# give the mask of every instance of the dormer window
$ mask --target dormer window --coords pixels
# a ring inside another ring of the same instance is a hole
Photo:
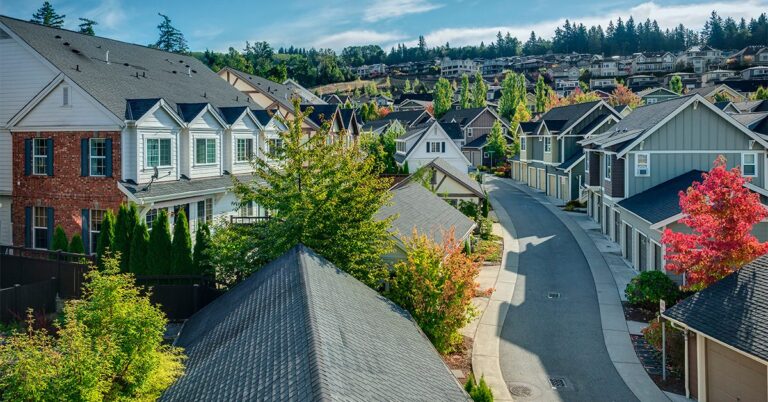
[[[551,137],[545,137],[544,140],[544,153],[551,153],[551,149],[552,145],[551,141]]]
[[[195,142],[195,162],[197,165],[201,165],[216,164],[216,138],[198,138]]]
[[[171,167],[171,139],[164,138],[166,139],[146,139],[146,167]]]
[[[70,106],[70,94],[69,87],[67,86],[63,86],[62,89],[62,107],[66,107]]]

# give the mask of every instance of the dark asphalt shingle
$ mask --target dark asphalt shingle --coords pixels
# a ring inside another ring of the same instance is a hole
[[[469,398],[407,312],[341,270],[305,246],[298,245],[257,271],[244,281],[197,313],[187,321],[176,344],[184,348],[187,355],[185,374],[160,397],[164,401],[224,401],[245,400],[284,401],[335,400],[362,401],[382,400],[465,401]]]
[[[768,360],[768,256],[762,256],[734,273],[680,302],[666,311],[663,315],[684,324],[695,331],[706,335],[739,350],[763,360]]]
[[[253,177],[250,175],[233,176],[225,173],[225,175],[208,178],[189,179],[183,178],[179,180],[152,183],[151,185],[120,181],[120,185],[133,196],[141,200],[154,200],[166,198],[173,199],[182,197],[186,194],[201,192],[221,192],[225,191],[233,186],[233,178],[242,181],[250,181]]]
[[[676,215],[680,213],[681,209],[679,203],[679,193],[688,189],[694,181],[702,182],[702,171],[698,170],[693,170],[667,181],[619,202],[618,205],[627,210],[653,224],[657,223]]]

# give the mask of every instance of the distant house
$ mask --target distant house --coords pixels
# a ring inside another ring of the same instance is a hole
[[[721,280],[680,302],[661,314],[663,318],[683,330],[686,361],[684,376],[686,395],[701,401],[768,401],[768,330],[765,325],[768,320],[768,302],[765,297],[768,292],[768,256],[762,256]]]
[[[511,129],[509,122],[502,118],[492,109],[488,107],[481,108],[453,109],[448,111],[438,120],[442,124],[447,124],[454,123],[459,125],[461,136],[456,143],[461,147],[465,157],[470,161],[473,166],[487,165],[491,163],[491,158],[495,161],[499,160],[499,155],[489,155],[484,150],[487,141],[487,137],[496,121],[501,123],[502,131],[508,141],[512,140],[509,130]]]
[[[644,104],[652,104],[674,98],[681,96],[680,95],[666,88],[660,87],[654,88],[648,88],[638,92],[637,95],[643,100]]]
[[[725,60],[722,54],[722,51],[715,49],[708,45],[696,45],[689,48],[678,58],[677,63],[683,63],[686,67],[690,66],[695,74],[699,74],[703,73],[723,63]]]
[[[274,401],[297,400],[431,400],[466,401],[470,399],[427,338],[407,312],[303,245],[297,245],[195,314],[186,322],[175,344],[185,349],[185,374],[164,392],[160,401],[227,401],[250,400]]]
[[[638,92],[644,89],[661,86],[661,82],[660,79],[653,75],[641,75],[639,74],[631,76],[626,79],[626,86],[634,92]]]
[[[632,67],[632,72],[635,74],[662,73],[672,72],[674,67],[675,57],[669,52],[643,52],[633,54]]]
[[[752,46],[748,46],[728,57],[726,64],[740,66],[755,66],[768,65],[768,47],[761,45],[754,45]]]
[[[758,66],[745,69],[741,71],[741,77],[746,80],[761,79],[768,79],[768,65],[763,66]]]
[[[422,171],[426,170],[429,173],[419,177],[415,174],[410,176],[402,182],[402,184],[414,181],[419,181],[433,192],[454,206],[458,205],[459,201],[468,201],[479,205],[480,201],[486,198],[483,190],[480,184],[469,176],[466,172],[459,170],[439,157],[421,167]]]
[[[724,96],[732,102],[740,102],[748,100],[744,95],[724,84],[719,85],[693,89],[685,93],[689,95],[694,94],[698,94],[713,103],[716,102],[716,96],[719,95]]]
[[[365,132],[383,133],[389,129],[394,122],[399,122],[400,126],[404,129],[423,124],[428,122],[434,118],[424,109],[420,110],[409,110],[392,112],[381,118],[367,122],[362,126],[361,130]]]
[[[455,142],[456,139],[452,138],[438,122],[431,121],[426,123],[408,128],[401,136],[396,139],[396,151],[394,157],[397,164],[402,167],[407,163],[411,174],[423,166],[429,164],[435,157],[440,157],[459,171],[467,172],[470,163]]]
[[[480,71],[480,66],[472,60],[468,59],[460,60],[453,60],[445,57],[440,64],[440,76],[446,78],[457,78],[464,74],[471,76]]]
[[[733,77],[737,76],[739,72],[732,70],[716,70],[708,71],[700,75],[703,88],[712,86],[714,82],[719,81]]]
[[[437,195],[426,188],[423,184],[412,181],[398,185],[391,189],[392,199],[389,204],[382,207],[376,214],[377,219],[393,218],[391,232],[395,242],[395,248],[384,258],[389,262],[396,262],[406,258],[406,243],[415,230],[421,235],[425,235],[437,243],[441,243],[450,230],[454,230],[454,239],[458,242],[462,242],[469,237],[476,225],[474,221],[466,216]]]

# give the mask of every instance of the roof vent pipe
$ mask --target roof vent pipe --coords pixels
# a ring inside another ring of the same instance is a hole
[[[187,74],[190,78],[191,76],[191,67],[188,66],[187,69]]]
[[[109,59],[109,50],[106,51],[105,60],[107,64],[110,64]]]

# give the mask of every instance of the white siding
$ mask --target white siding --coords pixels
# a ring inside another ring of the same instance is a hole
[[[14,39],[0,39],[0,89],[0,125],[4,125],[12,117],[51,81],[57,75],[54,71],[35,56],[31,50],[26,49]]]
[[[441,158],[452,165],[459,170],[464,172],[468,172],[468,165],[460,150],[455,145],[450,137],[448,137],[442,129],[438,129],[439,125],[434,124],[428,130],[427,134],[423,137],[421,141],[413,145],[415,147],[406,159],[409,165],[409,169],[411,173],[415,172],[420,167],[429,163],[437,157]],[[445,141],[445,153],[438,153],[426,152],[426,141]]]
[[[252,167],[250,163],[246,162],[236,162],[237,143],[236,139],[243,138],[253,138],[253,147],[252,152],[254,157],[261,157],[261,152],[260,130],[254,121],[247,115],[233,124],[231,129],[227,134],[225,138],[225,168],[233,174],[242,174],[252,171]]]
[[[0,196],[0,245],[12,245],[12,232],[11,209],[11,204],[12,200],[10,196]]]
[[[8,130],[0,129],[0,194],[6,193],[9,194],[12,190],[12,138],[10,133]]]
[[[136,142],[136,160],[138,164],[138,183],[145,183],[149,182],[153,173],[153,168],[146,168],[145,151],[145,144],[147,139],[152,138],[171,138],[171,160],[172,166],[168,168],[159,168],[159,178],[155,181],[170,181],[177,180],[179,172],[178,165],[178,146],[179,128],[177,123],[161,108],[159,108],[150,115],[145,117],[137,129]]]
[[[23,127],[48,127],[63,128],[69,126],[104,126],[115,125],[114,121],[103,111],[95,106],[92,100],[78,89],[65,83],[61,83],[31,110],[16,126]],[[63,94],[64,88],[68,88],[69,105],[63,105]]]
[[[121,150],[122,172],[122,180],[129,180],[137,181],[137,177],[139,164],[137,157],[137,132],[135,128],[129,128],[127,127],[122,130],[121,137]]]
[[[198,178],[218,176],[222,174],[223,152],[223,140],[224,127],[207,111],[201,116],[190,123],[188,131],[188,136],[182,136],[182,147],[180,151],[182,152],[182,173],[186,175],[190,178]],[[215,139],[216,143],[216,162],[213,164],[197,164],[195,159],[196,151],[196,139]]]

